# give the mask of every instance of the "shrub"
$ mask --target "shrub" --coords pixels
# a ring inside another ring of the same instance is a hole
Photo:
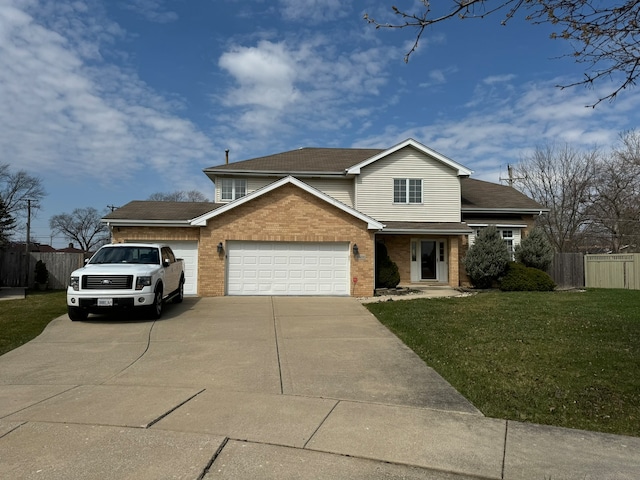
[[[395,288],[400,282],[400,277],[399,270],[396,263],[392,261],[388,255],[388,252],[385,245],[379,242],[376,245],[376,288]]]
[[[520,244],[515,247],[515,259],[526,266],[535,268],[544,271],[548,269],[553,259],[553,249],[546,235],[542,229],[536,227],[530,232],[528,236],[523,239]]]
[[[510,254],[507,245],[502,239],[499,232],[495,226],[489,226],[481,231],[476,238],[475,242],[469,249],[463,261],[467,273],[473,285],[478,288],[490,288],[495,280],[503,275],[510,260]]]
[[[34,279],[37,284],[44,285],[48,282],[49,274],[46,265],[42,260],[37,260],[35,267],[35,277]]]
[[[505,275],[500,281],[500,289],[503,291],[553,291],[556,285],[548,274],[544,271],[515,262],[510,262]]]

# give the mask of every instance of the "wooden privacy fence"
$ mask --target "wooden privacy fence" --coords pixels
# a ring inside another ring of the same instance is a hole
[[[634,254],[585,255],[585,282],[587,287],[596,288],[616,288],[640,290],[640,254]]]
[[[559,288],[563,289],[572,288],[581,288],[585,286],[584,265],[583,254],[579,253],[555,253],[552,263],[547,272],[551,277]]]
[[[84,265],[84,254],[80,253],[50,252],[29,252],[28,257],[25,252],[13,251],[0,252],[0,286],[7,287],[32,287],[34,283],[34,273],[36,262],[41,259],[45,264],[49,273],[48,288],[53,289],[65,289],[71,272]],[[24,264],[28,261],[28,267]]]

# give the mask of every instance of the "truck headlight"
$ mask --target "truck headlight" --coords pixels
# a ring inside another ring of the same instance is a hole
[[[71,276],[70,279],[69,285],[74,291],[78,291],[79,289],[79,277],[77,276]]]
[[[136,290],[141,290],[146,286],[151,286],[152,278],[151,276],[138,276],[136,282]]]

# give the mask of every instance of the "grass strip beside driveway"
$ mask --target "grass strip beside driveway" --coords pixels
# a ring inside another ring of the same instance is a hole
[[[377,303],[366,305],[373,314],[487,416],[603,432],[640,436],[640,291],[599,289],[582,292],[489,292],[467,297],[428,299]]]
[[[66,313],[67,309],[66,302],[66,290],[56,291],[28,291],[26,298],[13,300],[1,300],[0,305],[0,356],[26,343],[39,335],[50,321]]]

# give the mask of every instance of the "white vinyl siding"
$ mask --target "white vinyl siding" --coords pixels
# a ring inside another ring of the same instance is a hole
[[[354,181],[350,179],[348,180],[340,180],[309,178],[301,178],[301,180],[310,186],[319,190],[346,205],[353,208],[354,204]]]
[[[380,221],[390,221],[397,220],[423,222],[461,222],[461,203],[460,182],[456,171],[436,160],[410,147],[406,147],[363,168],[356,180],[356,200],[354,208]],[[394,179],[422,179],[422,205],[394,203]]]
[[[354,184],[352,179],[341,179],[305,178],[298,178],[310,186],[319,190],[346,205],[353,208],[354,204]],[[246,193],[247,195],[278,180],[283,177],[246,177]],[[229,200],[223,200],[221,196],[221,189],[216,187],[216,202],[224,202]],[[219,177],[216,180],[216,185],[223,184],[223,178]]]

